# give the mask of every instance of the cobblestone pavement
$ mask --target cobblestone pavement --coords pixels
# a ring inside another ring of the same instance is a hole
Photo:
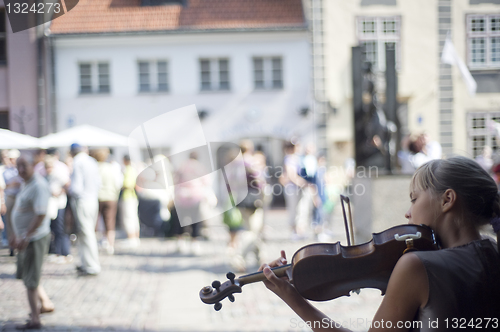
[[[202,255],[183,254],[176,252],[176,241],[153,238],[143,239],[138,249],[126,249],[117,242],[115,256],[101,255],[102,273],[96,277],[80,277],[76,275],[74,263],[61,265],[47,262],[43,266],[42,283],[57,308],[54,313],[42,315],[43,330],[48,331],[310,331],[305,324],[279,299],[261,283],[246,285],[242,294],[236,294],[235,304],[224,299],[222,311],[216,312],[212,306],[201,303],[198,293],[203,286],[211,284],[214,279],[225,280],[225,275],[230,269],[226,246],[228,234],[221,222],[212,220],[205,229],[209,240],[201,242]],[[0,249],[0,331],[14,331],[16,324],[24,323],[28,316],[29,309],[25,289],[21,281],[15,279],[15,259],[8,256],[8,249]],[[333,319],[356,331],[368,330],[367,321],[371,320],[382,298],[379,290],[362,290],[361,294],[315,304]],[[266,215],[267,224],[264,231],[265,241],[262,246],[262,260],[269,261],[279,256],[279,249],[285,249],[290,258],[300,247],[313,241],[312,236],[307,240],[291,241],[284,210],[271,210]],[[331,234],[336,240],[346,238],[340,221],[336,216]],[[251,273],[256,269],[257,261],[254,266],[247,269]]]

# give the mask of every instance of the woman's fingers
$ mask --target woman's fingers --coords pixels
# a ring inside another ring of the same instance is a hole
[[[286,264],[287,263],[286,254],[284,250],[281,250],[281,257],[283,264]]]
[[[281,257],[269,263],[269,265],[271,268],[281,266],[287,264],[286,254],[284,250],[281,250]],[[260,271],[262,271],[264,265],[266,265],[267,264],[263,264],[259,270]]]
[[[282,278],[278,278],[275,273],[271,269],[271,268],[283,266],[283,265],[287,264],[286,254],[284,250],[280,251],[281,257],[275,260],[268,264],[263,264],[259,267],[258,272],[262,271],[263,273],[270,283],[263,281],[269,289],[270,285],[272,289],[274,286],[278,287],[284,283],[288,282],[288,278],[286,276]]]
[[[280,280],[271,269],[269,265],[265,264],[264,265],[263,272],[266,277],[269,281],[275,285],[279,285],[277,284],[281,281]]]

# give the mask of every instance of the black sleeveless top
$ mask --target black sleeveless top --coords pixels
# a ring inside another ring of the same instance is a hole
[[[414,323],[421,326],[416,325],[413,331],[449,331],[453,330],[468,331],[476,330],[487,331],[500,331],[500,257],[495,243],[487,239],[474,241],[462,246],[435,251],[421,252],[414,252],[424,264],[427,273],[429,284],[429,295],[428,302],[424,308],[419,310]]]

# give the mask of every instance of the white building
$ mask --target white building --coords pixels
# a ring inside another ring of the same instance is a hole
[[[310,57],[307,26],[300,0],[289,0],[280,2],[227,0],[223,1],[189,0],[142,1],[141,5],[119,6],[110,0],[91,1],[81,0],[75,8],[52,23],[50,37],[53,45],[56,103],[54,119],[58,131],[80,124],[90,124],[125,135],[144,122],[159,115],[194,103],[201,115],[207,141],[237,141],[243,138],[251,138],[270,156],[274,157],[271,164],[280,164],[282,140],[311,133],[313,116],[310,111]],[[167,141],[164,148],[170,148]]]

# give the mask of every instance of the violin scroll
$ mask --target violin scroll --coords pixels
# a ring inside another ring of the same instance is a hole
[[[227,297],[231,302],[235,302],[234,293],[242,293],[241,286],[240,287],[238,280],[235,280],[235,274],[231,272],[227,272],[226,276],[228,280],[222,284],[217,280],[213,281],[211,286],[206,286],[201,289],[199,294],[200,298],[204,303],[209,304],[214,304],[214,308],[217,312],[222,308],[222,304],[219,302]]]

